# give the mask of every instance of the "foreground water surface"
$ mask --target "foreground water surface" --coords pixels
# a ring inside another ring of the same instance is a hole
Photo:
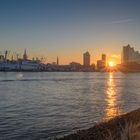
[[[0,75],[0,139],[15,139],[48,139],[52,139],[56,137],[60,137],[71,133],[76,131],[76,130],[88,128],[94,125],[96,122],[113,117],[116,115],[138,108],[140,105],[140,73],[130,73],[126,74],[122,73],[86,73],[74,72],[72,73],[68,72],[64,73],[59,72],[57,73],[53,72],[47,73],[48,72],[40,73],[13,73],[15,72],[5,73],[1,72]]]

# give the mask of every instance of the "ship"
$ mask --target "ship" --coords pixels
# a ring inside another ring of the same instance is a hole
[[[40,71],[43,67],[43,65],[39,59],[33,60],[28,59],[26,51],[26,48],[24,51],[23,58],[17,58],[17,60],[10,59],[12,60],[7,59],[8,51],[5,51],[4,55],[0,55],[0,71]]]

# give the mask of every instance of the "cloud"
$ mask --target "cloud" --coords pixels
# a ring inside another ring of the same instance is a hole
[[[129,19],[125,19],[113,21],[110,23],[115,24],[128,23],[129,23],[134,21],[135,20],[131,18]]]

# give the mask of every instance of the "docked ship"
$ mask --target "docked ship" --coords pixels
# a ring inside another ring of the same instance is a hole
[[[26,51],[26,49],[25,49],[23,56],[22,60],[21,58],[19,58],[16,60],[11,60],[7,59],[8,50],[7,52],[6,50],[4,55],[0,55],[0,71],[40,71],[42,69],[42,65],[43,65],[40,60],[36,59],[38,60],[32,60],[28,59]]]

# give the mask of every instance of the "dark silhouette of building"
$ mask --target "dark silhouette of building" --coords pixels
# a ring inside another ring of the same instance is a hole
[[[105,69],[106,67],[106,54],[102,54],[102,56],[101,60],[98,60],[97,63],[97,70],[100,70],[98,71]]]
[[[106,54],[102,54],[102,61],[106,62]]]
[[[4,60],[7,61],[8,51],[7,50],[5,51]]]
[[[74,62],[72,62],[68,65],[70,65],[70,71],[82,71],[82,65],[80,63]]]
[[[140,54],[137,50],[136,52],[133,47],[132,47],[128,44],[127,46],[123,46],[122,59],[122,64],[135,62],[138,63],[140,62]]]
[[[100,70],[104,68],[104,64],[102,60],[97,60],[97,70]]]
[[[89,67],[90,65],[90,55],[88,51],[87,52],[83,54],[83,64],[85,67]]]
[[[102,54],[102,56],[103,66],[106,67],[106,54]]]
[[[27,60],[28,59],[26,50],[25,48],[23,56],[23,60]]]
[[[59,65],[59,59],[57,55],[57,65]]]
[[[4,55],[0,55],[0,61],[4,61]]]

